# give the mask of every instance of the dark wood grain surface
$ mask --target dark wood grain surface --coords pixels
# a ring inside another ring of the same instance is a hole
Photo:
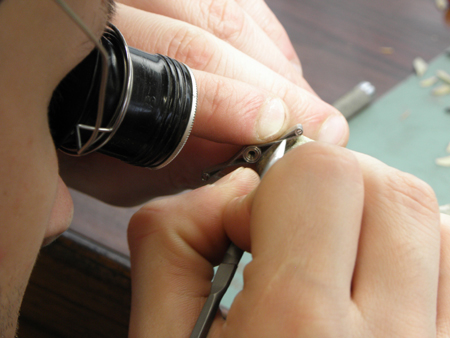
[[[437,10],[434,0],[379,0],[375,1],[363,0],[325,0],[319,1],[309,0],[277,1],[266,1],[283,23],[302,61],[305,76],[312,86],[325,101],[332,102],[362,80],[368,80],[375,85],[380,96],[411,73],[413,58],[420,56],[426,60],[430,60],[445,50],[450,44],[449,28],[446,23],[446,14]],[[383,48],[392,48],[392,54],[383,54]]]
[[[130,308],[130,269],[128,257],[117,254],[100,245],[72,232],[68,232],[56,242],[43,249],[32,275],[21,310],[19,330],[19,337],[46,338],[46,337],[57,338],[103,337],[107,338],[118,337],[127,337]]]
[[[285,27],[301,60],[305,77],[319,95],[327,102],[333,102],[363,80],[372,82],[376,88],[379,97],[412,73],[412,59],[419,56],[429,61],[445,50],[450,44],[450,29],[446,22],[446,14],[437,10],[434,0],[320,0],[268,0],[267,3]],[[126,209],[110,207],[74,191],[73,196],[76,209],[72,228],[125,254],[128,252],[125,233],[128,220],[136,209]],[[386,50],[393,52],[386,55]]]
[[[331,103],[363,80],[371,81],[377,89],[378,95],[382,95],[412,73],[412,61],[417,55],[429,61],[450,46],[450,34],[445,13],[438,11],[433,0],[267,0],[268,4],[285,27],[302,61],[305,77],[324,100]],[[34,272],[24,302],[21,323],[21,337],[125,337],[129,310],[129,276],[127,258],[126,229],[128,221],[136,208],[128,209],[111,207],[72,190],[75,207],[75,215],[72,228],[77,234],[69,233],[42,253]]]

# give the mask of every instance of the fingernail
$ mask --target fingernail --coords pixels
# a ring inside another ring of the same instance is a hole
[[[265,103],[260,112],[259,118],[257,122],[257,137],[261,140],[266,140],[275,136],[279,134],[283,128],[287,117],[286,107],[283,101],[279,98],[271,98]]]
[[[341,141],[345,134],[347,129],[347,122],[345,118],[341,115],[332,115],[324,122],[319,132],[318,137],[319,141],[325,142],[333,144],[337,144]]]
[[[226,184],[230,182],[244,170],[244,168],[242,167],[240,167],[219,180],[213,185],[221,185]]]

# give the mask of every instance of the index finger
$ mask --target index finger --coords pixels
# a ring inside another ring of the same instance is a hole
[[[286,31],[273,12],[265,2],[260,0],[235,0],[255,21],[267,35],[278,47],[288,60],[300,66],[300,61]]]
[[[312,91],[309,85],[302,76],[300,63],[293,47],[284,29],[275,16],[263,1],[207,0],[174,0],[169,2],[165,0],[121,0],[126,4],[150,12],[159,14],[189,23],[201,28],[233,46],[258,61],[305,89]],[[288,61],[296,60],[292,63]]]
[[[348,128],[345,118],[335,109],[308,91],[294,84],[282,76],[221,40],[199,28],[176,20],[145,12],[123,5],[118,7],[118,15],[115,20],[131,45],[150,53],[160,53],[166,55],[186,64],[195,69],[226,78],[236,80],[257,87],[281,98],[286,104],[290,113],[284,127],[284,131],[295,124],[303,123],[305,131],[305,135],[311,138],[342,145],[346,143],[348,136]],[[223,116],[227,122],[221,125],[225,133],[225,129],[233,129],[238,122],[233,118],[233,114]],[[253,143],[260,143],[254,130],[247,128],[247,135],[241,135],[242,139],[254,139]],[[254,122],[255,115],[243,116],[243,119],[253,119],[251,123],[243,123],[256,126]],[[212,92],[210,89],[200,95],[206,95],[224,94],[220,92]],[[202,118],[204,112],[199,109],[198,119]],[[227,143],[233,143],[230,139]]]

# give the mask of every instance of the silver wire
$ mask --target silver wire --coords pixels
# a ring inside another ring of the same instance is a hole
[[[53,0],[73,21],[90,39],[95,45],[95,46],[99,51],[101,56],[102,68],[101,80],[96,121],[94,128],[90,137],[84,145],[81,145],[81,141],[79,138],[79,148],[77,152],[78,156],[85,154],[91,145],[95,143],[101,130],[106,93],[106,89],[108,76],[108,56],[105,49],[90,29],[76,13],[62,0]]]

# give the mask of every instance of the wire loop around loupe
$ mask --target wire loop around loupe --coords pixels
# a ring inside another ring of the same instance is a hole
[[[99,149],[111,139],[122,121],[129,102],[132,83],[133,70],[131,66],[131,61],[128,49],[122,34],[110,23],[106,34],[115,34],[123,43],[123,49],[125,64],[126,81],[124,81],[124,86],[121,100],[122,104],[118,106],[115,116],[109,123],[107,127],[102,127],[105,103],[106,92],[108,76],[108,55],[105,48],[81,19],[63,0],[54,0],[61,8],[88,37],[94,44],[100,55],[101,68],[102,68],[96,121],[94,126],[90,126],[82,124],[78,124],[76,128],[77,143],[78,149],[70,149],[64,148],[64,151],[72,155],[82,156],[94,152]],[[83,144],[81,134],[81,130],[93,131],[88,140]]]
[[[55,90],[49,106],[49,122],[52,135],[56,148],[70,155],[79,156],[97,152],[116,158],[132,165],[155,169],[159,169],[169,164],[179,153],[188,139],[193,126],[197,105],[197,87],[194,75],[187,65],[163,55],[149,53],[128,46],[120,31],[110,23],[99,41],[90,30],[62,0],[54,0],[90,39],[96,47],[88,56],[66,75]]]

